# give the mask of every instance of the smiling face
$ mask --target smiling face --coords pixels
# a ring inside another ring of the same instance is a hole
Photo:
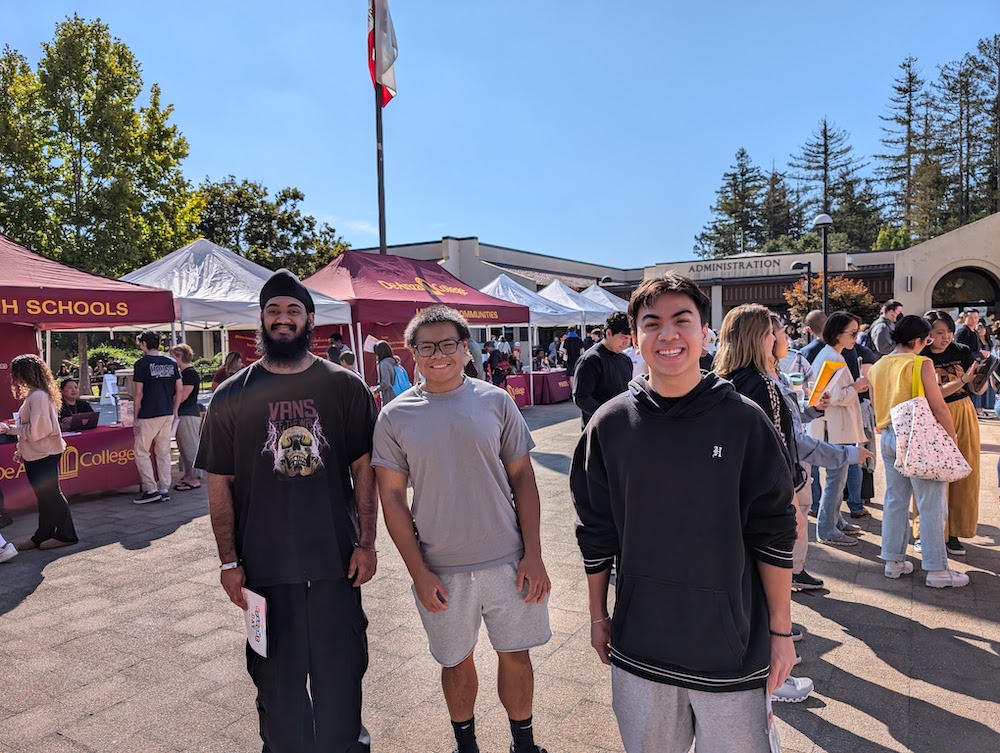
[[[708,324],[702,324],[695,302],[685,294],[668,292],[660,295],[648,306],[643,306],[636,314],[636,334],[638,349],[649,369],[650,385],[654,391],[665,397],[678,397],[686,394],[697,385],[701,378],[699,360]]]
[[[461,340],[457,327],[452,322],[438,322],[421,326],[414,335],[415,346],[410,348],[418,369],[424,380],[422,387],[426,392],[444,392],[456,389],[461,385],[464,379],[464,367],[469,358],[467,342]],[[441,351],[453,349],[449,354]],[[431,354],[421,356],[422,352]]]
[[[312,335],[314,315],[306,312],[304,304],[297,299],[289,296],[277,296],[268,300],[261,314],[261,327],[258,338],[264,357],[275,362],[288,363],[298,361],[308,353]]]

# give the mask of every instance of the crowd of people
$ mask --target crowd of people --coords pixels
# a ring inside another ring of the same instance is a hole
[[[568,476],[585,576],[592,647],[610,669],[613,706],[627,753],[698,749],[765,753],[774,747],[770,701],[799,702],[813,691],[813,680],[792,674],[803,632],[791,623],[791,593],[825,586],[807,571],[810,514],[817,515],[816,545],[855,547],[873,495],[877,443],[886,477],[881,555],[887,579],[910,575],[911,497],[915,497],[914,544],[929,588],[962,587],[969,577],[948,567],[978,524],[979,434],[975,396],[986,394],[996,363],[978,338],[974,348],[961,342],[981,327],[967,314],[963,331],[943,310],[908,316],[894,300],[867,329],[851,312],[810,312],[804,324],[812,340],[792,354],[787,323],[763,305],[745,304],[727,312],[717,337],[708,327],[710,302],[695,282],[673,273],[641,283],[627,307],[584,338],[572,331],[531,359],[565,359],[583,426]],[[326,360],[311,353],[315,304],[297,277],[281,269],[261,289],[257,363],[226,359],[204,423],[197,405],[198,378],[190,348],[182,343],[161,354],[159,335],[148,330],[137,338],[135,453],[143,486],[136,504],[170,499],[170,426],[177,417],[182,491],[206,485],[223,589],[245,611],[248,590],[267,599],[268,652],[245,650],[265,749],[370,751],[371,739],[362,722],[362,681],[369,660],[361,588],[377,571],[377,507],[411,577],[415,606],[437,664],[458,753],[479,753],[474,722],[479,676],[473,655],[482,621],[498,658],[498,697],[509,718],[512,753],[546,753],[535,741],[533,669],[529,651],[551,639],[548,599],[551,588],[540,541],[541,507],[530,455],[534,442],[524,419],[500,383],[520,359],[520,349],[502,338],[479,349],[463,316],[444,305],[421,310],[407,325],[403,343],[415,365],[413,381],[386,340],[374,343],[380,409],[340,336],[331,337]],[[58,422],[83,409],[72,375],[58,382],[37,356],[18,356],[10,368],[15,394],[23,399],[17,427],[0,422],[0,435],[13,434],[38,500],[39,529],[23,546],[44,549],[70,545],[78,539],[57,475],[64,444]],[[924,397],[934,419],[971,466],[971,474],[950,483],[905,474],[894,464],[901,447],[891,412],[916,396]],[[475,478],[474,494],[455,494],[454,480]],[[0,537],[0,562],[15,549]]]

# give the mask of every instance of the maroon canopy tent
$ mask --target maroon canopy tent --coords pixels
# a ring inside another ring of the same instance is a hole
[[[414,314],[434,304],[442,304],[455,308],[474,326],[492,326],[506,324],[529,324],[529,308],[486,295],[455,277],[435,262],[391,255],[376,255],[347,250],[332,262],[302,282],[312,289],[350,303],[359,347],[367,336],[386,340],[412,376],[412,361],[403,344],[403,330]],[[366,352],[365,374],[374,375],[374,357]]]
[[[173,297],[170,291],[127,283],[84,272],[36,254],[0,234],[0,323],[22,324],[45,329],[60,329],[89,327],[110,328],[125,324],[150,324],[174,321]]]
[[[153,324],[174,321],[173,297],[170,291],[127,283],[84,272],[36,254],[0,234],[0,413],[7,418],[15,405],[10,392],[8,364],[16,355],[37,350],[35,330],[77,329],[90,327],[104,329],[129,324]]]

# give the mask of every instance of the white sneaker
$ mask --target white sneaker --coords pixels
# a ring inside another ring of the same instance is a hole
[[[789,676],[782,685],[773,692],[771,699],[775,702],[781,702],[798,703],[805,700],[812,692],[814,688],[814,683],[810,678]]]
[[[956,588],[965,586],[969,584],[970,580],[967,575],[948,569],[938,571],[932,571],[927,574],[925,581],[926,585],[933,588],[942,588],[951,587]]]
[[[14,558],[19,553],[13,543],[8,542],[4,547],[0,548],[0,563],[6,562]]]
[[[914,569],[913,563],[909,561],[887,561],[884,568],[884,576],[891,579],[897,579],[902,575],[907,575],[912,573]]]

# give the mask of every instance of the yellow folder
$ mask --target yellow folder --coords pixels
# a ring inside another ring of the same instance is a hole
[[[833,378],[839,369],[845,368],[847,364],[831,361],[825,361],[821,368],[809,400],[808,405],[813,407],[817,404]]]

